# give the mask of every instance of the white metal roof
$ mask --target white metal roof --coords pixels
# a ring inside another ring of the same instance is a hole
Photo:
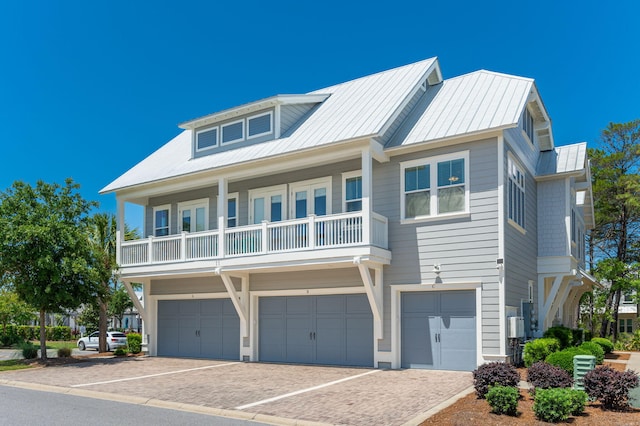
[[[407,145],[446,138],[517,125],[533,84],[531,79],[482,70],[454,78],[445,80],[442,84],[430,87],[427,94],[413,112],[413,119],[409,118],[386,146],[391,147]]]
[[[555,150],[542,152],[538,160],[537,171],[538,176],[543,176],[564,173],[576,172],[584,170],[587,166],[587,142],[582,142],[574,144],[556,147]]]

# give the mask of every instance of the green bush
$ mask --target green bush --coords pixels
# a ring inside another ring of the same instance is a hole
[[[573,346],[577,346],[586,341],[585,337],[586,333],[583,329],[577,328],[578,329],[573,329],[571,330],[572,334],[572,344]]]
[[[604,351],[602,347],[598,344],[594,342],[583,342],[579,347],[579,348],[587,350],[594,356],[596,357],[596,363],[599,365],[603,364],[604,358]]]
[[[548,329],[544,332],[543,337],[546,338],[555,338],[559,340],[561,350],[567,348],[573,344],[573,334],[571,329],[563,326],[556,326]]]
[[[537,418],[546,422],[557,422],[566,420],[570,415],[574,407],[574,403],[570,394],[570,389],[564,388],[553,388],[551,389],[540,389],[536,391],[534,401],[533,410]]]
[[[72,349],[67,347],[63,347],[58,349],[57,352],[58,357],[62,358],[66,358],[71,357]]]
[[[38,357],[38,351],[37,347],[30,342],[26,341],[21,344],[21,348],[23,357],[26,359],[34,359]]]
[[[576,416],[581,415],[584,411],[585,406],[588,396],[586,392],[580,390],[572,389],[568,389],[570,398],[572,405],[571,411],[571,415]]]
[[[563,369],[569,373],[570,377],[573,377],[574,365],[573,357],[576,355],[592,355],[588,350],[575,347],[571,348],[567,348],[561,351],[556,352],[549,354],[545,360],[548,364],[554,365]]]
[[[117,356],[126,356],[127,354],[128,353],[126,348],[124,347],[117,347],[113,352],[114,355]]]
[[[633,333],[622,333],[618,335],[618,340],[615,342],[614,347],[615,350],[630,351],[640,351],[640,328]]]
[[[596,337],[596,338],[591,339],[591,343],[592,342],[599,344],[603,349],[606,355],[607,354],[613,352],[614,346],[613,344],[609,339]]]
[[[136,333],[130,333],[128,334],[127,335],[127,344],[130,352],[134,354],[137,354],[141,352],[142,341],[142,337],[140,334]]]
[[[499,414],[506,414],[510,416],[517,416],[517,408],[519,396],[519,392],[517,388],[508,386],[492,386],[486,394],[487,401],[491,407],[493,413]]]
[[[526,367],[529,367],[535,363],[540,361],[544,361],[548,355],[560,349],[560,344],[558,340],[554,338],[542,338],[531,341],[525,344],[523,359]]]
[[[21,342],[21,340],[19,336],[13,332],[7,331],[7,333],[2,335],[0,335],[0,346],[11,346]]]

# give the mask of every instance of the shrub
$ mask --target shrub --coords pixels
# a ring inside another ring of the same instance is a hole
[[[535,363],[540,361],[544,361],[547,356],[553,352],[559,350],[560,344],[558,340],[554,338],[543,338],[534,340],[525,344],[523,358],[526,367],[529,367]]]
[[[131,333],[127,334],[127,344],[130,352],[134,354],[137,354],[141,352],[142,337],[140,334],[136,333]]]
[[[618,338],[614,345],[614,350],[631,351],[640,351],[640,328],[633,333],[623,333],[619,334]]]
[[[591,355],[591,353],[585,349],[575,347],[571,347],[551,354],[545,359],[545,362],[563,369],[568,373],[570,377],[573,377],[574,365],[573,357],[576,355]]]
[[[592,332],[588,330],[584,330],[584,341],[591,341],[593,337],[593,333]]]
[[[596,337],[596,338],[591,339],[591,343],[592,342],[599,344],[603,349],[605,353],[606,354],[611,353],[613,350],[614,346],[612,342],[609,339]]]
[[[126,356],[127,354],[127,349],[124,347],[117,347],[113,352],[115,356]]]
[[[586,341],[584,335],[585,337],[585,332],[583,329],[577,328],[578,329],[573,329],[571,330],[572,336],[572,344],[573,346],[577,346]]]
[[[527,369],[527,379],[534,389],[565,388],[570,388],[573,384],[573,379],[564,369],[544,362],[537,362]]]
[[[572,399],[569,393],[570,389],[541,389],[536,392],[534,400],[533,410],[537,418],[546,422],[554,422],[563,421],[567,419],[571,413],[573,408],[573,404]]]
[[[543,337],[546,338],[555,338],[559,340],[561,350],[566,348],[572,345],[573,339],[572,329],[562,326],[556,326],[548,329],[544,332]]]
[[[489,389],[490,386],[509,386],[516,387],[519,383],[520,377],[515,367],[510,364],[499,362],[493,362],[479,366],[478,369],[473,371],[474,385],[478,398],[484,398]]]
[[[589,351],[592,355],[596,357],[596,362],[599,366],[604,362],[604,351],[602,347],[598,344],[594,342],[584,342],[578,347]]]
[[[58,349],[57,352],[58,357],[62,358],[66,358],[71,357],[72,349],[67,347],[63,347]]]
[[[38,350],[36,346],[30,342],[26,341],[28,342],[23,342],[21,345],[22,354],[25,359],[34,359],[38,357]]]
[[[519,396],[519,392],[517,388],[508,386],[492,386],[486,394],[487,401],[491,407],[493,413],[499,414],[506,414],[510,416],[517,416],[517,408]]]
[[[587,393],[581,390],[572,389],[568,389],[570,398],[572,405],[571,411],[571,415],[576,416],[581,415],[584,411],[585,405],[588,397]]]
[[[639,382],[638,375],[633,371],[629,370],[624,372],[620,372],[607,366],[602,366],[591,371],[586,374],[583,381],[585,390],[589,397],[600,400],[603,405],[603,408],[611,410],[618,410],[626,408],[628,404],[629,390],[638,386]]]
[[[11,346],[13,345],[21,342],[21,340],[19,336],[13,332],[7,332],[7,334],[1,335],[0,336],[0,346]]]

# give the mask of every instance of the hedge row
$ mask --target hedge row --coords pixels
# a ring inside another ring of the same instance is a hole
[[[38,326],[14,325],[10,324],[6,326],[5,335],[12,336],[16,336],[23,340],[39,340],[40,336],[40,327]],[[67,326],[56,326],[54,327],[46,326],[46,340],[72,340],[72,335],[71,328]],[[3,334],[2,329],[0,326],[0,334]]]

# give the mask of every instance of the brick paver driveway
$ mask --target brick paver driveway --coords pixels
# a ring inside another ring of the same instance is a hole
[[[376,370],[372,369],[253,363],[152,357],[116,359],[92,359],[86,362],[62,366],[4,372],[0,374],[0,383],[18,382],[34,383],[78,390],[96,391],[169,402],[231,410],[237,413],[255,413],[290,419],[336,424],[365,425],[380,424],[399,425],[412,420],[470,387],[472,383],[471,373],[416,370]]]

